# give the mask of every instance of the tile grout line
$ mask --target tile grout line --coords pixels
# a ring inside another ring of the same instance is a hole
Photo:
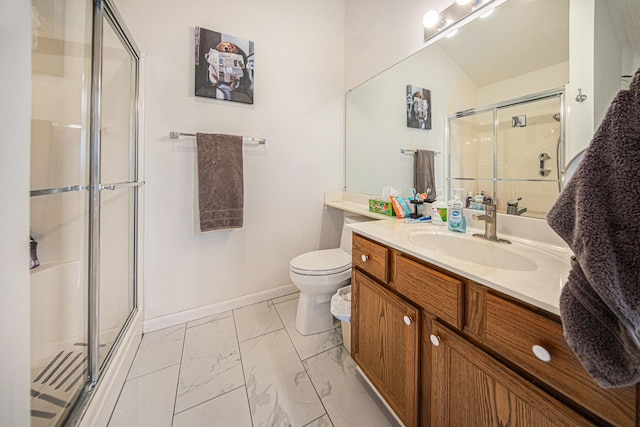
[[[243,361],[242,354],[240,347],[240,343],[237,328],[235,314],[235,310],[231,310],[232,314],[231,316],[233,320],[235,334],[238,351],[238,354],[240,359],[241,369],[243,377],[243,381],[245,390],[246,401],[248,406],[249,411],[249,415],[251,422],[252,427],[254,426],[253,415],[251,412],[251,407],[249,399],[249,394],[248,390]]]
[[[142,339],[144,338],[144,334],[143,334],[137,348],[131,364],[127,370],[127,373],[125,377],[125,381],[123,383],[117,398],[116,400],[116,404],[113,408],[109,417],[109,419],[107,423],[107,427],[110,423],[112,419],[119,401],[122,395],[122,393],[126,384],[129,380],[129,375],[133,366],[133,364],[139,353],[140,349],[142,345]]]
[[[184,329],[183,342],[181,354],[180,359],[180,366],[178,370],[178,374],[177,381],[175,387],[174,401],[171,418],[171,426],[173,426],[175,416],[175,412],[177,400],[177,395],[180,382],[180,376],[181,376],[184,352],[186,341],[187,321],[184,324]]]
[[[318,392],[318,391],[310,376],[306,366],[299,353],[286,327],[284,329],[291,344],[295,351],[309,381],[314,390],[325,413],[323,416],[326,415],[333,427],[333,422],[330,417],[328,412],[322,399]],[[284,322],[279,312],[276,304],[273,305],[279,318],[284,327],[284,325]],[[312,422],[305,424],[308,425],[316,420],[314,420],[310,421]],[[319,354],[324,353],[324,351],[320,353]],[[317,418],[318,419],[323,418],[321,417]]]
[[[237,390],[245,386],[241,385],[233,389],[227,391],[219,395],[210,398],[194,405],[190,407],[184,409],[179,412],[178,412],[173,415],[179,415],[191,410],[208,402],[210,402],[220,397],[224,396]]]

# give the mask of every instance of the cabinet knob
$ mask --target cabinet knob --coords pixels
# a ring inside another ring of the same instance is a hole
[[[410,316],[406,316],[405,314],[404,319],[404,323],[408,326],[410,326],[412,324],[413,320]]]
[[[430,340],[435,347],[438,347],[440,344],[440,338],[437,336],[433,334],[430,335]]]
[[[549,351],[543,347],[539,345],[532,345],[532,350],[535,356],[540,360],[547,363],[551,361],[551,355]]]
[[[370,258],[366,255],[364,253],[361,257],[361,259],[363,263],[365,262]]]

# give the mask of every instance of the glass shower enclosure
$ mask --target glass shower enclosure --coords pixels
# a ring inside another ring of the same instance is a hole
[[[139,188],[138,115],[139,52],[112,3],[100,0],[32,0],[33,14],[31,182],[31,312],[32,426],[61,425],[84,409],[115,352],[137,309],[138,251],[138,218]]]
[[[544,218],[562,190],[564,159],[564,89],[557,89],[520,98],[485,107],[460,112],[450,115],[447,120],[449,200],[453,189],[464,189],[460,199],[466,198],[468,193],[477,194],[482,193],[496,203],[498,211],[539,218]]]

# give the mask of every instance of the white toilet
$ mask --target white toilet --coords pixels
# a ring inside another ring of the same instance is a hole
[[[351,270],[352,234],[350,230],[345,230],[345,224],[372,220],[365,217],[349,217],[345,215],[339,248],[308,252],[293,258],[290,262],[290,277],[294,284],[300,291],[296,320],[296,329],[303,335],[309,335],[333,329],[338,321],[333,316],[330,311],[330,299],[339,288],[349,285],[351,278]]]

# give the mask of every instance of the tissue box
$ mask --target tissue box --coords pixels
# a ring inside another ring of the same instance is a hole
[[[391,202],[377,199],[369,199],[369,211],[384,215],[395,216],[395,213]]]

